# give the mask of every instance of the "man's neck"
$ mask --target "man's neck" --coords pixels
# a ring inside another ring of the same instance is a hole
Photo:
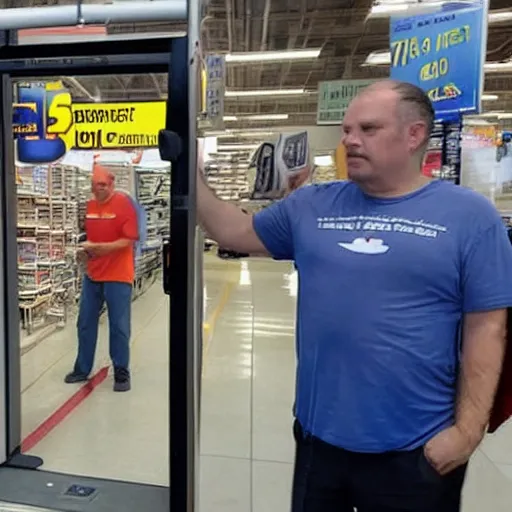
[[[415,173],[412,179],[395,180],[391,183],[380,181],[358,183],[359,187],[369,196],[384,198],[389,198],[405,196],[423,187],[432,180],[428,177],[420,173]]]
[[[97,199],[98,202],[103,205],[104,204],[108,203],[112,198],[115,193],[115,191],[113,191],[103,200],[99,200]]]

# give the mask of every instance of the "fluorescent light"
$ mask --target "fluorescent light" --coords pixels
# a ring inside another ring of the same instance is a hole
[[[464,122],[465,125],[472,126],[489,126],[492,124],[490,123],[484,119],[472,118],[466,118]]]
[[[413,1],[408,1],[392,2],[388,1],[382,1],[373,5],[367,18],[387,17],[400,12],[408,15],[413,14],[424,13],[438,9],[448,2],[442,0],[426,1],[421,2]]]
[[[235,129],[228,129],[230,130],[219,131],[221,130],[204,132],[206,137],[231,138],[253,138],[270,137],[275,135],[275,132],[266,130],[257,130]]]
[[[363,65],[364,66],[374,66],[391,65],[391,51],[381,51],[379,52],[371,52],[367,57]]]
[[[257,114],[259,115],[235,116],[225,116],[223,121],[260,121],[281,120],[285,120],[289,119],[289,114]]]
[[[498,12],[500,11],[494,11],[489,13],[488,18],[488,23],[490,24],[511,21],[512,19],[512,11]]]
[[[252,52],[231,53],[226,55],[225,59],[227,63],[239,63],[262,62],[273,62],[289,60],[293,60],[314,59],[318,58],[321,52],[321,48],[315,49],[294,50],[286,51],[274,51]]]
[[[485,63],[484,68],[485,72],[495,72],[493,73],[507,72],[512,71],[512,59],[511,61],[501,62],[489,62]]]
[[[482,94],[482,98],[480,98],[484,101],[495,101],[499,99],[499,96],[494,94]]]
[[[390,65],[391,61],[391,52],[387,51],[383,51],[379,52],[371,52],[367,57],[363,65],[364,66],[379,66]],[[504,62],[485,62],[484,67],[485,72],[491,73],[495,73],[512,71],[512,60]]]
[[[301,95],[306,92],[304,88],[299,89],[272,89],[250,90],[242,90],[236,91],[232,90],[228,90],[224,93],[226,97],[242,97],[265,96],[270,96],[293,95]]]
[[[472,118],[478,117],[476,118],[496,118],[503,114],[505,112],[503,111],[490,111],[477,115],[479,116],[468,116]]]
[[[324,155],[322,156],[318,156],[314,157],[314,165],[322,167],[326,167],[334,165],[333,164],[333,160],[332,156],[328,155]]]
[[[237,144],[233,145],[218,145],[217,147],[218,151],[236,151],[240,150],[241,151],[257,149],[260,146],[257,144]]]
[[[289,115],[287,114],[259,114],[257,115],[251,115],[239,118],[241,120],[259,120],[263,121],[266,120],[285,120],[289,119]]]
[[[388,17],[398,13],[403,13],[405,16],[422,13],[427,13],[440,8],[446,4],[453,3],[453,0],[422,0],[424,1],[412,0],[407,1],[401,0],[397,1],[389,0],[382,0],[372,6],[368,18]],[[506,22],[512,20],[512,12],[508,11],[493,11],[488,13],[488,23],[491,24]],[[465,0],[455,0],[455,3],[471,5],[471,1]]]
[[[404,4],[400,5],[379,5],[381,4],[372,6],[371,11],[370,9],[369,17],[386,17],[394,13],[399,12],[408,11],[408,6]]]

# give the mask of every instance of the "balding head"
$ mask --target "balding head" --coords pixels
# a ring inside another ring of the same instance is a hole
[[[413,170],[418,175],[434,122],[434,112],[428,96],[419,88],[411,84],[390,80],[384,80],[375,83],[364,89],[351,103],[346,113],[343,123],[344,136],[343,140],[347,150],[349,177],[357,181],[385,178],[391,180],[406,169]]]
[[[413,84],[390,79],[386,79],[374,83],[363,90],[360,94],[369,94],[386,91],[396,95],[398,112],[405,122],[413,122],[417,120],[423,121],[426,125],[427,137],[425,141],[425,149],[434,126],[435,118],[435,112],[431,102],[427,94],[419,87]]]
[[[113,194],[115,178],[113,174],[105,167],[95,163],[94,165],[91,182],[92,187],[92,191],[96,199],[100,202],[106,202]]]

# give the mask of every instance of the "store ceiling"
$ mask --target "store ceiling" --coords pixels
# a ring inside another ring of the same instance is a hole
[[[289,120],[227,123],[227,127],[246,128],[288,124],[294,126],[316,124],[316,92],[318,81],[346,78],[376,78],[388,76],[388,68],[361,66],[370,52],[386,50],[388,46],[388,19],[366,19],[373,0],[209,0],[202,26],[202,39],[205,52],[244,52],[249,51],[322,48],[320,58],[313,60],[266,64],[228,64],[227,89],[304,88],[311,93],[295,96],[274,96],[243,98],[226,98],[226,115],[263,114],[289,114]],[[67,82],[77,100],[91,100],[156,99],[165,95],[167,76],[149,75],[145,76],[99,77],[81,77]],[[512,58],[512,21],[489,26],[489,34],[487,60],[502,61]],[[486,75],[486,92],[498,94],[499,100],[484,104],[486,109],[512,111],[512,72]],[[109,34],[141,32],[168,32],[182,30],[186,27],[170,23],[157,23],[150,25],[112,25],[107,28]],[[0,0],[0,6],[21,7],[26,6],[75,4],[75,0]],[[491,10],[510,10],[510,0],[490,0]],[[85,3],[108,3],[101,0],[85,0]]]

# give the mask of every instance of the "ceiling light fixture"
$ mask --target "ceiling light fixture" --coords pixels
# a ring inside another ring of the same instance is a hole
[[[314,159],[314,165],[322,167],[328,167],[333,165],[333,159],[331,155],[323,155],[321,156],[315,156]]]
[[[389,17],[400,12],[406,15],[414,15],[427,13],[435,11],[447,4],[454,3],[453,0],[425,0],[421,1],[415,0],[379,0],[371,8],[367,18],[382,18]],[[512,12],[508,11],[493,11],[488,13],[488,23],[491,24],[506,22],[512,20]],[[472,2],[467,0],[456,0],[455,3],[459,4],[463,7],[467,3],[469,7]]]
[[[379,52],[371,52],[367,57],[362,66],[389,66],[391,63],[391,52],[387,51],[381,51]],[[494,73],[507,72],[512,71],[512,60],[504,62],[485,62],[484,67],[485,72],[490,73]]]
[[[467,116],[467,119],[476,120],[480,119],[481,120],[489,118],[493,119],[493,120],[497,118],[501,118],[501,116],[505,114],[505,111],[489,111],[477,115]]]
[[[258,148],[260,146],[257,144],[237,144],[235,145],[218,145],[217,148],[218,151],[240,151],[253,150]]]
[[[231,53],[225,55],[225,61],[228,63],[240,63],[263,62],[276,62],[290,60],[309,60],[318,58],[321,52],[321,48],[317,48],[315,49],[302,49],[298,50],[276,51],[250,52]]]
[[[394,2],[384,1],[373,5],[367,18],[388,17],[396,13],[402,13],[413,14],[424,13],[438,9],[443,6],[446,2],[442,1],[434,1],[430,2],[426,1],[421,3],[415,2]]]
[[[224,93],[226,97],[245,97],[268,96],[277,96],[300,95],[305,94],[305,88],[296,89],[268,89],[246,90],[228,90]]]
[[[485,72],[495,73],[508,72],[512,71],[512,60],[508,60],[510,61],[500,62],[489,62],[485,63],[484,68]]]
[[[256,139],[275,136],[275,132],[266,130],[255,130],[233,129],[229,129],[224,131],[210,131],[205,133],[205,136],[209,136],[221,138],[252,138]]]
[[[235,116],[224,116],[224,121],[230,121],[234,122],[239,121],[262,121],[281,120],[285,120],[289,119],[289,114],[259,114],[257,115]]]
[[[493,11],[489,13],[488,18],[488,23],[491,24],[511,21],[512,19],[512,11],[508,10],[509,11]]]

